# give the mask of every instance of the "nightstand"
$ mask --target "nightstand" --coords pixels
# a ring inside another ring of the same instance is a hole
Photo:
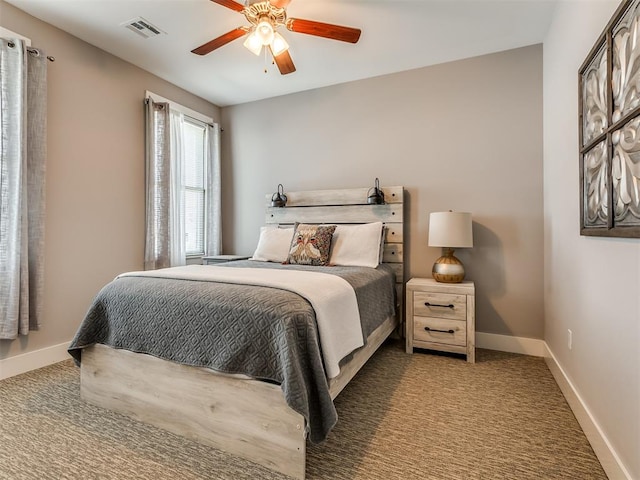
[[[232,255],[216,255],[212,256],[206,256],[202,257],[202,265],[211,265],[229,262],[239,260],[245,260],[250,258],[250,256]]]
[[[475,290],[474,283],[470,281],[459,283],[440,283],[430,278],[413,278],[406,285],[406,353],[413,353],[413,348],[420,348],[448,352],[465,354],[468,362],[475,363]]]

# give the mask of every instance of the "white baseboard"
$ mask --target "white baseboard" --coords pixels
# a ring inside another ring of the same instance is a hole
[[[535,356],[543,357],[545,350],[545,342],[540,339],[536,339],[480,332],[476,332],[475,336],[476,340],[476,347],[481,348]]]
[[[610,480],[631,480],[631,476],[623,464],[595,419],[570,380],[545,342],[544,344],[545,360],[549,368],[569,405],[593,449],[605,472]]]
[[[24,373],[56,363],[70,358],[67,349],[71,341],[27,353],[14,356],[0,361],[0,380]]]

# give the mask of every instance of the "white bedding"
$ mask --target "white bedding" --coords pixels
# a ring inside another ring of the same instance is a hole
[[[355,291],[347,281],[337,276],[319,272],[292,270],[280,270],[253,268],[233,268],[197,265],[189,265],[148,271],[127,272],[118,276],[138,276],[206,281],[271,287],[287,290],[301,295],[311,303],[315,311],[324,363],[327,377],[332,378],[340,374],[339,361],[356,349],[364,345],[364,341]]]

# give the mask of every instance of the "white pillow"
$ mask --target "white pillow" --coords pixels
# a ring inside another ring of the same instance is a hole
[[[260,232],[260,238],[256,249],[251,260],[277,262],[281,263],[286,261],[288,257],[290,245],[293,237],[294,228],[277,228],[266,226],[262,226]]]
[[[379,265],[382,237],[383,225],[381,221],[373,223],[358,225],[338,225],[333,235],[331,255],[329,261],[330,265],[357,266],[362,266],[375,268]]]

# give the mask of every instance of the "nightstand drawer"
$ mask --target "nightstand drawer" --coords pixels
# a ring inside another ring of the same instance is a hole
[[[466,322],[455,320],[413,316],[414,325],[413,334],[414,340],[419,341],[441,343],[441,344],[466,346]]]
[[[414,315],[426,317],[433,317],[465,321],[467,313],[466,295],[451,294],[445,293],[435,293],[419,292],[415,291],[413,295],[413,311]]]

